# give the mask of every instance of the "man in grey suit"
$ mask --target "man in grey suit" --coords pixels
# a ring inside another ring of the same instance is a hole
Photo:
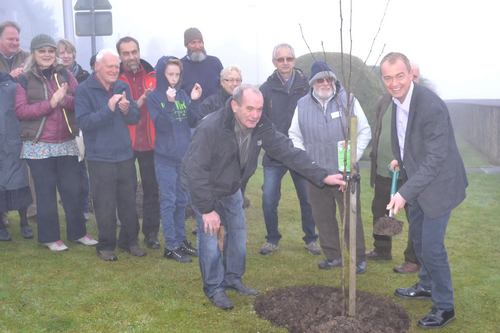
[[[448,110],[444,102],[430,90],[413,82],[413,72],[409,60],[402,53],[389,53],[381,60],[381,72],[384,85],[393,98],[394,103],[391,124],[391,139],[392,149],[395,159],[390,163],[393,170],[398,165],[401,169],[402,178],[404,183],[386,208],[393,209],[395,214],[408,203],[409,207],[409,231],[417,257],[422,266],[419,275],[419,282],[410,288],[398,288],[395,292],[396,296],[411,299],[425,299],[434,301],[434,305],[429,314],[419,320],[418,326],[425,328],[440,328],[455,319],[451,273],[444,241],[447,226],[452,210],[464,200],[466,195],[465,190],[468,184],[464,166],[456,144]]]

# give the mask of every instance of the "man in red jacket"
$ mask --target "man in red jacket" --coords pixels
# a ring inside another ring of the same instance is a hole
[[[150,118],[146,103],[146,95],[154,89],[156,81],[154,69],[149,63],[140,58],[140,48],[137,40],[128,36],[120,39],[116,44],[116,48],[121,60],[119,78],[129,84],[133,98],[140,109],[140,120],[138,124],[129,127],[135,159],[138,160],[142,186],[143,190],[143,222],[142,229],[144,236],[144,241],[149,249],[159,249],[161,246],[157,236],[158,235],[160,219],[159,214],[159,203],[158,186],[155,174],[154,163],[154,148],[155,132],[153,123]]]

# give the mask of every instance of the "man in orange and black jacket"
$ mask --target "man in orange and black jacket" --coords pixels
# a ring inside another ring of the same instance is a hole
[[[138,160],[143,192],[143,220],[142,231],[144,235],[144,241],[149,249],[158,249],[161,247],[158,237],[160,219],[159,210],[159,203],[158,186],[155,174],[154,163],[154,151],[155,131],[153,123],[150,118],[146,103],[146,95],[155,88],[156,80],[156,74],[153,67],[147,62],[140,58],[140,48],[137,40],[128,36],[120,39],[116,44],[116,48],[121,60],[119,79],[124,81],[129,85],[133,97],[140,109],[140,120],[137,125],[129,126],[129,130],[132,141],[132,146],[134,153],[134,158]]]

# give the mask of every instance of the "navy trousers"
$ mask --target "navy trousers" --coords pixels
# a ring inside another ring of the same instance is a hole
[[[419,273],[419,284],[426,289],[431,289],[434,306],[441,309],[450,310],[454,307],[454,300],[450,267],[444,242],[447,226],[451,213],[450,211],[438,218],[433,219],[425,215],[418,203],[415,201],[409,208],[409,213],[410,223],[409,230],[410,236],[413,241],[416,256],[422,267]]]

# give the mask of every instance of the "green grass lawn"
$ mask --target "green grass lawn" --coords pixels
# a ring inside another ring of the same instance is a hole
[[[148,250],[148,257],[138,258],[116,251],[119,262],[103,262],[96,257],[95,249],[67,242],[64,223],[60,224],[62,239],[70,249],[63,253],[53,253],[33,240],[26,240],[21,237],[17,212],[10,212],[12,242],[0,242],[0,332],[240,332],[285,332],[260,319],[254,312],[251,298],[229,291],[228,296],[234,301],[235,309],[227,312],[216,309],[204,295],[197,258],[190,264],[183,264],[164,259],[162,250]],[[452,271],[455,295],[457,320],[439,332],[500,332],[500,308],[500,223],[500,174],[473,173],[469,175],[468,197],[452,214],[448,228],[446,244]],[[300,208],[289,175],[284,178],[280,208],[280,230],[283,235],[279,251],[269,257],[257,254],[265,239],[265,228],[261,206],[262,171],[260,167],[246,189],[252,205],[246,212],[249,244],[247,250],[247,267],[244,282],[262,293],[286,287],[307,285],[340,286],[340,269],[325,271],[316,268],[323,257],[310,255],[304,247],[300,219]],[[406,243],[407,227],[406,223],[402,234],[394,238],[393,262],[368,262],[366,274],[357,277],[357,290],[383,294],[408,311],[412,321],[411,332],[418,332],[416,321],[429,312],[430,302],[400,299],[392,295],[396,287],[409,287],[418,280],[416,275],[399,275],[392,272],[393,266],[401,264]],[[370,208],[373,191],[369,186],[368,169],[362,169],[362,199],[361,200],[367,250],[372,247],[372,219]],[[97,237],[97,229],[92,216],[87,225],[90,236]],[[190,230],[196,223],[192,220],[186,220],[186,229]],[[195,243],[195,237],[189,233],[189,240]],[[30,222],[35,234],[37,225]],[[397,218],[404,219],[404,214],[399,214]]]

